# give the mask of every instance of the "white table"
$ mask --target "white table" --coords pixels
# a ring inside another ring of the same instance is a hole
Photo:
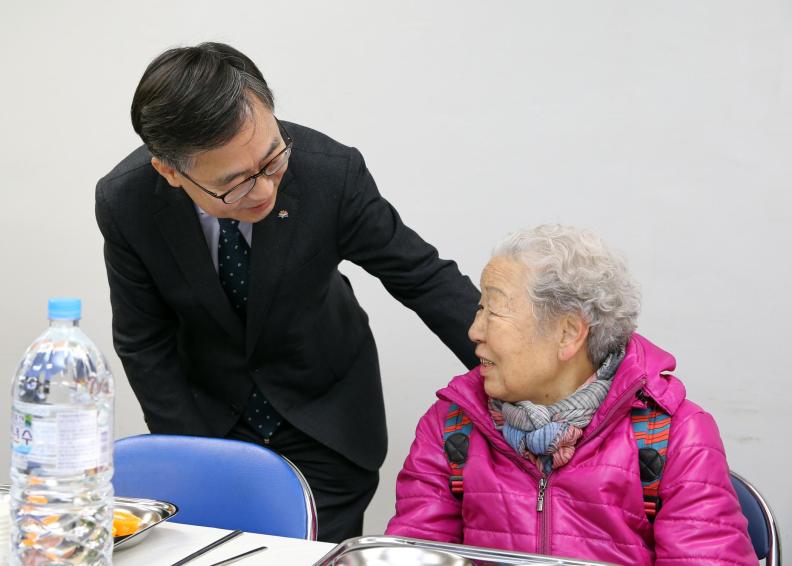
[[[137,545],[126,548],[121,548],[114,552],[113,561],[114,566],[169,566],[188,555],[227,534],[228,530],[165,522],[153,528]],[[335,544],[249,533],[244,533],[190,562],[188,566],[206,566],[260,546],[268,546],[267,550],[262,551],[235,563],[234,566],[268,565],[311,566],[333,548]]]

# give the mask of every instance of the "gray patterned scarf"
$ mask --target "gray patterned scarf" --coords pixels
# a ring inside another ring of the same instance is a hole
[[[611,352],[596,372],[595,378],[582,386],[574,393],[568,397],[548,406],[522,401],[514,404],[493,398],[489,398],[489,410],[497,429],[501,431],[508,444],[524,457],[536,462],[542,472],[546,473],[567,463],[574,453],[577,441],[608,393],[614,376],[626,352],[623,347],[619,352]]]

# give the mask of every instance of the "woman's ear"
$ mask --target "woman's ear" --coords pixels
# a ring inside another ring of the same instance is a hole
[[[567,314],[562,317],[561,322],[561,337],[559,345],[558,354],[559,360],[563,362],[569,361],[577,355],[585,346],[589,328],[588,323],[579,314]]]

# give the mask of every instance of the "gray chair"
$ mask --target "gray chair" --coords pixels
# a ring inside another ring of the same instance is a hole
[[[743,513],[747,519],[750,538],[758,559],[765,559],[765,566],[781,566],[781,558],[780,539],[776,521],[767,502],[750,482],[731,470],[731,480],[738,497]]]

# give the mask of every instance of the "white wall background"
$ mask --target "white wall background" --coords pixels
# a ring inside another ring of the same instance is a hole
[[[213,39],[232,43],[256,60],[276,93],[279,117],[307,124],[362,150],[383,194],[399,208],[404,220],[477,281],[492,245],[509,230],[555,220],[593,227],[626,252],[645,293],[640,331],[675,354],[690,397],[712,412],[719,423],[732,467],[749,477],[771,501],[792,549],[792,493],[786,480],[792,461],[787,445],[790,407],[790,243],[792,159],[792,4],[778,0],[507,2],[460,1],[208,2],[90,2],[3,2],[0,6],[0,250],[4,276],[0,282],[0,367],[9,381],[26,346],[46,324],[46,298],[60,293],[84,298],[84,328],[107,353],[118,380],[117,436],[144,432],[142,417],[112,349],[108,297],[99,233],[93,217],[94,182],[138,143],[127,118],[132,93],[147,63],[165,48]],[[344,265],[372,322],[380,349],[391,441],[379,491],[367,515],[366,532],[381,533],[393,509],[395,476],[407,452],[416,421],[460,365],[411,313],[390,299],[379,283],[354,266]],[[8,389],[0,397],[0,421],[8,422]],[[0,470],[7,470],[8,448],[0,450]]]

